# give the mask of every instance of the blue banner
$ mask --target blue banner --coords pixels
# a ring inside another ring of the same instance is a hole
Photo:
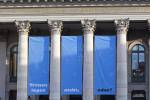
[[[116,93],[116,36],[95,36],[94,47],[95,45],[94,56],[94,95],[115,95]]]
[[[31,95],[47,95],[49,92],[49,62],[50,62],[49,58],[49,54],[50,42],[49,37],[29,37],[29,58],[28,75],[28,93],[29,97]]]
[[[61,61],[61,95],[65,95],[78,94],[82,94],[82,37],[80,36],[62,36],[61,49],[61,58],[62,56]]]

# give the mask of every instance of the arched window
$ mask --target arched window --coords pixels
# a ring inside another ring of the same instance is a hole
[[[144,46],[140,44],[136,44],[134,47],[133,45],[131,57],[132,67],[132,82],[144,82],[145,80],[145,50]]]
[[[14,45],[10,50],[10,65],[8,66],[10,66],[9,70],[10,82],[16,82],[17,80],[17,61],[18,49],[17,45]]]

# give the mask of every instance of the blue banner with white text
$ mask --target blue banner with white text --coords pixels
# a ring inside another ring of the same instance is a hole
[[[82,36],[62,36],[61,49],[61,58],[62,56],[61,63],[61,95],[69,95],[73,94],[78,95],[82,94]]]
[[[94,54],[94,95],[115,95],[116,93],[116,36],[95,36],[94,47],[95,45],[94,49],[95,47]]]
[[[28,94],[29,96],[34,95],[47,95],[49,92],[49,62],[50,62],[49,58],[50,52],[49,54],[50,42],[49,37],[44,37],[44,36],[42,37],[29,37],[29,59],[28,63],[29,61],[28,72]]]

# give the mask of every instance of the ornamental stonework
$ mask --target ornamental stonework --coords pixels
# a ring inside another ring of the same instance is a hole
[[[128,19],[123,19],[115,20],[115,23],[116,29],[119,33],[123,33],[121,32],[126,31],[127,33],[129,26],[129,19],[127,18]]]
[[[51,31],[60,31],[61,33],[63,26],[63,25],[62,21],[58,20],[53,21],[49,20],[48,19],[48,24],[50,32]]]
[[[18,32],[20,33],[20,32],[24,33],[28,33],[31,27],[30,22],[28,21],[15,21],[15,24]]]
[[[81,24],[82,24],[83,31],[93,31],[94,33],[96,26],[96,21],[95,20],[91,20],[85,19],[87,20],[81,20]]]

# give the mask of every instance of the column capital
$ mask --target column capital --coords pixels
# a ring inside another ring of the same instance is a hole
[[[18,33],[19,32],[28,33],[31,27],[30,22],[28,21],[15,21],[15,25],[16,25]]]
[[[119,33],[123,33],[125,32],[122,32],[123,31],[127,31],[125,33],[126,33],[127,33],[129,26],[129,18],[125,19],[123,19],[115,20],[115,24],[117,32],[118,31],[120,31]]]
[[[83,31],[87,30],[85,31],[93,31],[94,33],[96,25],[96,21],[95,20],[91,20],[85,19],[86,20],[81,20],[81,22],[83,30]]]
[[[63,26],[63,22],[60,20],[53,20],[55,21],[48,20],[49,31],[50,30],[59,30],[61,33]]]

